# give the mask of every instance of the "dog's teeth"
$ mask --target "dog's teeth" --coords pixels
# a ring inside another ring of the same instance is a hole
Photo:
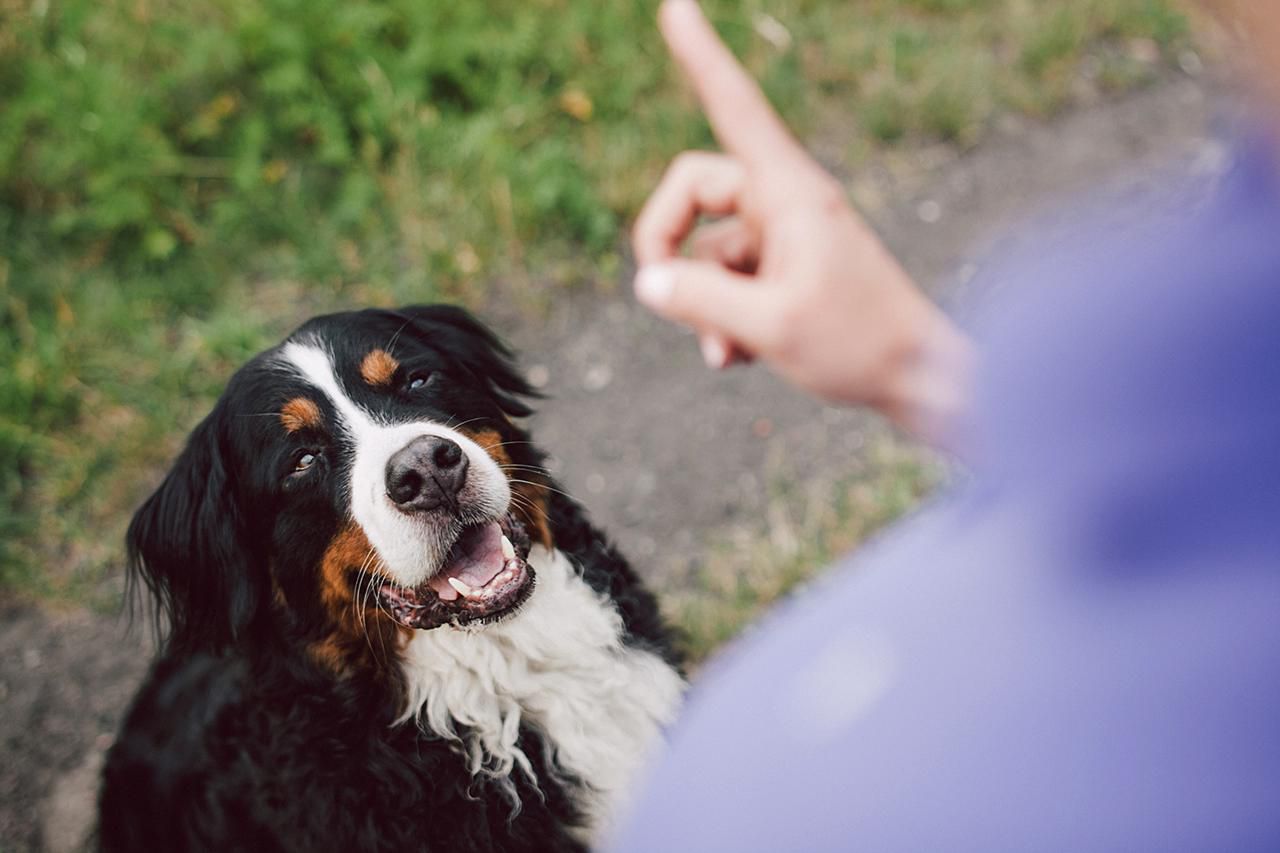
[[[457,578],[449,577],[447,580],[450,585],[462,595],[469,597],[472,595],[473,591],[466,583]]]
[[[516,554],[514,547],[506,535],[502,535],[501,540],[501,545],[504,556],[507,560],[515,558]]]

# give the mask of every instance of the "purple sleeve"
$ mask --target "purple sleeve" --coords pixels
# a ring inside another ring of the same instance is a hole
[[[977,422],[974,478],[784,607],[709,668],[616,841],[618,851],[947,850],[1280,850],[1280,199],[1269,147],[1253,146],[1207,204],[1139,231],[1096,233],[1033,272],[1036,290],[1007,305],[990,326]]]

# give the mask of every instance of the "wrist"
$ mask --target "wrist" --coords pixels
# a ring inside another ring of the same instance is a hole
[[[906,316],[887,359],[881,395],[875,407],[901,428],[934,445],[944,443],[956,423],[964,417],[970,402],[971,378],[976,358],[971,340],[939,309],[921,295],[919,308]]]

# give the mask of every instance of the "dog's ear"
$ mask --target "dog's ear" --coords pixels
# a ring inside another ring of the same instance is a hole
[[[507,415],[513,417],[526,417],[534,412],[526,401],[542,397],[516,368],[512,350],[489,329],[465,310],[451,305],[416,305],[403,308],[398,312],[409,324],[409,331],[461,361],[476,377],[487,383],[492,394]]]
[[[234,483],[220,438],[219,408],[195,429],[186,447],[162,483],[136,513],[126,534],[131,592],[141,583],[151,592],[158,609],[155,614],[157,628],[171,648],[187,651],[218,651],[242,639],[270,591],[266,573],[253,571],[246,521],[235,497]]]

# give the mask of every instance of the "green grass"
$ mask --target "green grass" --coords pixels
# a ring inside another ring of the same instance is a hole
[[[620,269],[625,225],[676,150],[710,144],[710,134],[672,72],[653,25],[654,2],[541,0],[439,3],[434,0],[0,0],[0,421],[0,587],[23,594],[82,599],[96,593],[118,562],[120,535],[131,509],[238,362],[313,312],[341,306],[445,298],[481,303],[497,290],[531,304],[585,283],[611,280]],[[1164,63],[1187,39],[1185,20],[1159,0],[779,0],[769,3],[707,3],[724,34],[801,133],[823,132],[819,116],[853,116],[844,133],[851,153],[923,139],[973,144],[1002,110],[1047,114],[1069,102],[1077,68],[1087,55],[1102,57],[1105,87],[1123,89],[1153,74],[1126,46],[1155,43]]]

